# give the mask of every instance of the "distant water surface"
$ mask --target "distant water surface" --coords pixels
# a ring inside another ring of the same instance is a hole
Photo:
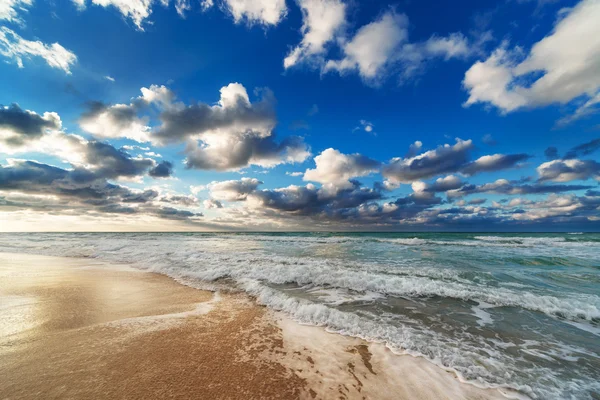
[[[165,274],[201,287],[206,284],[233,285],[257,297],[260,302],[288,314],[298,321],[327,327],[331,331],[384,342],[394,351],[424,357],[445,368],[454,371],[463,379],[484,387],[506,387],[516,389],[535,399],[600,399],[600,234],[553,234],[331,233],[106,233],[0,234],[0,251],[30,253],[74,257],[89,257],[128,263],[143,269]]]

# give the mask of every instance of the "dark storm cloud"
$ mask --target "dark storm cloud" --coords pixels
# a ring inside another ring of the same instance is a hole
[[[0,129],[9,131],[12,135],[0,139],[8,145],[15,146],[19,146],[28,141],[40,138],[45,133],[47,129],[57,130],[61,128],[60,118],[55,113],[47,113],[42,116],[30,111],[24,110],[17,104],[13,104],[9,106],[4,106],[0,105]]]

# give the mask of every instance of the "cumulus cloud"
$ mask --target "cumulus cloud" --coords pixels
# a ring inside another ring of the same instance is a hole
[[[216,200],[227,201],[241,201],[245,200],[249,194],[256,190],[259,185],[263,184],[263,182],[255,178],[243,178],[239,180],[217,181],[211,182],[207,187],[210,191],[211,198]]]
[[[18,15],[23,12],[27,12],[28,7],[31,7],[33,3],[33,0],[3,0],[0,4],[0,20],[4,20],[8,22],[19,24],[23,24],[23,19]]]
[[[481,172],[489,172],[522,166],[521,162],[531,158],[531,156],[527,154],[513,154],[509,155],[497,154],[489,155],[483,156],[474,161],[469,163],[463,167],[462,166],[461,172],[468,175],[474,175]]]
[[[545,181],[566,182],[576,180],[581,180],[594,179],[600,182],[600,165],[597,161],[591,160],[567,159],[569,160],[556,160],[547,162],[540,165],[537,169],[540,181]]]
[[[314,158],[316,164],[316,168],[306,170],[303,179],[306,181],[312,181],[324,184],[329,184],[336,188],[348,188],[353,186],[350,180],[357,177],[365,176],[378,171],[381,164],[377,161],[364,156],[360,154],[344,154],[330,147]]]
[[[343,49],[344,57],[340,60],[329,60],[325,66],[325,71],[333,70],[343,72],[356,70],[364,80],[374,80],[384,74],[394,60],[400,45],[408,39],[408,19],[406,15],[393,12],[387,12],[378,19],[360,28],[351,40],[344,44]]]
[[[504,114],[525,107],[540,107],[555,103],[564,104],[582,96],[594,99],[600,88],[600,76],[597,72],[600,68],[600,26],[597,22],[600,18],[600,3],[595,0],[583,0],[569,11],[567,15],[558,21],[552,32],[543,39],[533,45],[530,51],[523,56],[521,48],[509,49],[506,42],[486,60],[477,62],[466,72],[463,84],[470,95],[464,106],[469,106],[476,103],[487,103],[499,108]]]
[[[224,0],[224,4],[236,23],[245,22],[250,25],[256,24],[269,25],[276,25],[287,15],[287,7],[284,0]]]
[[[149,132],[148,119],[144,117],[138,117],[138,108],[132,105],[122,104],[109,105],[99,102],[90,102],[87,104],[88,110],[82,114],[79,123],[82,129],[96,136],[107,138],[112,138],[123,137],[140,142],[145,142],[149,141]]]
[[[511,181],[504,179],[499,179],[494,182],[478,185],[467,184],[458,189],[450,190],[446,193],[449,198],[457,198],[473,194],[484,193],[511,195],[542,194],[566,192],[589,189],[592,186],[576,185],[568,185],[546,184],[539,183],[531,184],[526,184],[519,181]]]
[[[301,30],[303,36],[300,44],[293,48],[284,59],[284,68],[287,69],[299,63],[310,62],[321,64],[326,51],[326,45],[334,40],[336,36],[344,27],[346,23],[346,4],[339,0],[298,0],[298,4],[302,10],[303,20],[303,24]]]
[[[522,162],[532,157],[526,154],[513,154],[505,155],[501,154],[485,155],[473,161],[469,161],[474,146],[471,140],[462,140],[457,137],[455,145],[446,144],[435,149],[416,155],[422,148],[422,143],[418,141],[411,145],[408,153],[404,158],[396,157],[383,167],[383,175],[392,181],[398,183],[409,183],[449,173],[461,173],[467,175],[474,175],[479,173],[503,170],[522,166]]]
[[[166,177],[171,175],[172,165],[167,162],[157,163],[153,158],[145,158],[141,156],[133,157],[123,149],[118,149],[109,144],[95,140],[87,140],[80,136],[63,133],[60,116],[53,112],[47,112],[41,115],[29,110],[24,110],[14,104],[9,107],[0,107],[0,150],[8,154],[13,154],[29,152],[37,152],[55,156],[77,168],[96,178],[110,179],[119,178],[132,178],[141,176],[147,173],[154,177]]]
[[[223,206],[221,202],[217,200],[212,199],[208,199],[203,201],[204,208],[209,209],[218,209],[223,208]]]
[[[356,71],[366,83],[378,85],[391,74],[396,74],[401,82],[420,74],[425,70],[427,62],[436,59],[466,58],[474,52],[473,47],[462,33],[453,33],[446,36],[433,35],[428,40],[420,42],[410,42],[408,33],[409,23],[408,17],[404,14],[399,14],[394,11],[387,11],[374,21],[361,27],[352,38],[345,38],[341,40],[343,57],[337,60],[329,59],[322,67],[322,72],[336,71],[341,74]]]
[[[344,219],[347,213],[355,213],[354,208],[371,201],[381,199],[382,195],[379,190],[362,187],[355,181],[351,187],[341,189],[334,192],[322,188],[318,188],[312,184],[301,186],[292,185],[284,188],[257,190],[248,195],[247,202],[250,208],[256,210],[269,210],[278,212],[282,215],[307,216],[316,217],[321,216],[336,219]]]
[[[10,147],[18,147],[23,145],[29,141],[38,139],[46,133],[50,131],[58,131],[62,129],[62,125],[61,120],[58,114],[53,112],[47,112],[41,115],[29,110],[22,110],[18,104],[13,104],[9,106],[4,106],[0,105],[0,150],[9,151],[3,146]]]
[[[62,70],[67,74],[71,74],[70,68],[77,60],[77,56],[72,52],[66,49],[58,43],[48,44],[38,41],[32,41],[24,39],[9,28],[4,27],[0,27],[0,54],[17,63],[20,69],[24,67],[23,61],[36,57],[42,58],[50,67]]]
[[[151,177],[158,178],[164,178],[169,177],[173,175],[173,165],[171,162],[167,161],[162,161],[151,169],[150,168],[149,174]]]
[[[32,161],[18,160],[9,160],[9,165],[0,165],[0,192],[7,196],[16,193],[25,194],[17,204],[13,203],[3,205],[23,209],[30,209],[36,211],[51,210],[55,213],[65,212],[70,213],[75,211],[81,214],[91,213],[108,214],[145,214],[167,219],[192,220],[203,214],[160,205],[166,198],[161,198],[156,190],[135,190],[122,186],[112,184],[95,172],[80,168],[68,170]],[[40,195],[45,196],[45,201],[36,200]]]
[[[165,109],[160,115],[161,125],[150,133],[153,140],[163,144],[181,142],[186,142],[186,164],[189,168],[221,170],[234,170],[253,165],[270,167],[283,163],[302,162],[310,153],[302,138],[295,136],[289,136],[278,142],[275,138],[274,129],[276,124],[275,99],[271,91],[267,89],[260,90],[261,97],[257,102],[251,103],[245,87],[236,82],[222,88],[220,101],[213,106],[203,103],[198,103],[186,106],[180,103]]]
[[[471,140],[463,140],[456,138],[456,144],[452,145],[446,144],[437,148],[412,157],[402,158],[393,158],[388,164],[383,167],[383,175],[393,182],[402,183],[410,183],[418,180],[430,178],[441,174],[457,172],[468,162],[473,145]]]

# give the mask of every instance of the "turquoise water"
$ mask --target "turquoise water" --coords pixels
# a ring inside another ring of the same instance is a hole
[[[600,399],[600,234],[555,234],[347,233],[227,233],[89,233],[85,234],[0,234],[0,251],[21,252],[76,257],[90,257],[130,263],[139,268],[162,273],[197,286],[234,286],[255,296],[259,302],[286,313],[298,321],[327,327],[332,331],[385,343],[395,352],[424,357],[444,368],[455,371],[462,379],[486,387],[509,387],[535,399]]]

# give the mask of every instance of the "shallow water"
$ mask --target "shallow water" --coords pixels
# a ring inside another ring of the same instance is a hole
[[[139,268],[166,274],[201,286],[206,283],[233,284],[255,296],[267,306],[286,312],[298,321],[324,326],[330,330],[385,343],[396,352],[422,356],[480,386],[513,388],[536,399],[598,399],[600,395],[600,234],[527,234],[353,233],[349,234],[299,233],[239,233],[221,234],[199,233],[147,233],[29,234],[0,234],[0,251],[94,258],[130,263]]]

